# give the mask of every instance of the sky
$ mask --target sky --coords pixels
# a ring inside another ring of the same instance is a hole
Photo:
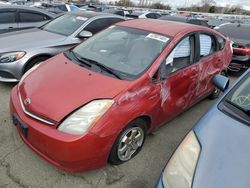
[[[201,0],[152,0],[155,1],[160,1],[160,2],[168,4],[173,7],[176,7],[187,6],[185,5],[190,6],[194,4],[198,4],[201,3]],[[218,1],[214,0],[218,6],[219,5],[225,6],[228,5],[241,5],[242,7],[250,10],[250,0],[220,0]]]
[[[171,7],[175,8],[179,7],[183,7],[200,4],[201,2],[201,0],[149,0],[151,3],[156,2],[160,2],[164,4],[169,4]],[[241,5],[241,8],[245,9],[250,11],[250,0],[214,0],[218,6],[224,6],[224,7],[228,5],[230,6]],[[119,1],[117,0],[101,0],[106,2],[113,1]],[[132,0],[133,2],[138,3],[139,3],[140,0]]]

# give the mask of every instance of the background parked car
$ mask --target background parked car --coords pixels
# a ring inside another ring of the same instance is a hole
[[[130,14],[127,14],[126,17],[131,18],[144,18],[159,19],[157,18],[161,17],[161,15],[157,13],[151,12],[144,12],[138,11],[134,11]]]
[[[48,11],[56,14],[68,12],[75,11],[79,10],[80,9],[76,6],[72,4],[55,3],[54,3],[40,3],[42,4],[38,7],[44,9]]]
[[[0,6],[0,33],[11,32],[9,31],[14,31],[31,28],[36,27],[38,27],[44,24],[55,17],[55,14],[36,8],[27,7],[23,6],[7,5],[2,5],[4,6]]]
[[[129,14],[129,13],[130,12],[119,9],[106,9],[102,12],[113,14],[114,14],[122,16],[125,16]]]
[[[12,0],[8,1],[10,4],[15,5],[24,5],[28,6],[32,4],[32,2],[31,1],[23,0]]]
[[[168,16],[163,16],[158,19],[163,20],[174,21],[181,22],[197,25],[204,26],[208,27],[208,25],[206,21],[198,19],[190,18],[182,16],[170,16],[166,15]]]
[[[117,15],[92,12],[71,12],[58,17],[40,28],[31,29],[17,32],[13,32],[0,35],[0,81],[18,81],[24,73],[34,65],[49,58],[82,42],[86,36],[81,36],[83,29],[91,32],[88,36],[95,34],[101,30],[117,22],[126,20],[124,18]]]
[[[249,147],[250,139],[250,71],[249,69],[236,83],[207,113],[195,126],[191,132],[187,135],[168,162],[159,180],[157,188],[179,187],[184,188],[220,188],[224,187],[229,188],[233,188],[237,187],[246,188],[250,186],[249,178],[248,174],[250,173],[250,163],[249,161],[250,155]],[[223,91],[227,88],[228,82],[226,78],[217,78],[215,80],[215,85]]]
[[[232,23],[226,23],[228,24],[223,24],[220,26],[216,27],[216,30],[220,32],[231,39],[233,42],[232,47],[233,45],[233,58],[231,63],[229,67],[229,70],[233,72],[239,72],[248,68],[249,68],[250,64],[250,24]]]

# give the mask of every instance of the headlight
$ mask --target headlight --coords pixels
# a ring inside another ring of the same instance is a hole
[[[200,145],[193,131],[191,131],[185,138],[177,149],[164,170],[163,175],[163,181],[164,187],[171,188],[191,188],[192,184],[193,177],[200,151],[201,150]]]
[[[102,116],[112,105],[114,101],[110,99],[104,99],[102,100],[95,100],[89,103],[82,107],[78,110],[73,113],[67,118],[65,119],[59,127],[58,130],[63,132],[72,134],[76,135],[80,135],[88,131]]]
[[[22,58],[27,53],[23,52],[9,52],[11,53],[6,53],[0,54],[0,63],[10,63],[18,60]]]

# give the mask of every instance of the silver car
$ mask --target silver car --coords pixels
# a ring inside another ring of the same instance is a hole
[[[59,53],[67,50],[80,43],[86,38],[115,23],[124,20],[124,18],[116,15],[93,12],[81,12],[79,11],[65,14],[53,20],[39,28],[25,30],[16,32],[12,32],[0,35],[0,81],[5,82],[14,82],[19,81],[23,74],[33,66]]]
[[[58,15],[48,12],[48,11],[37,8],[23,6],[9,5],[0,5],[0,34],[2,33],[20,30],[32,28],[41,26],[48,22],[49,20],[53,19]]]

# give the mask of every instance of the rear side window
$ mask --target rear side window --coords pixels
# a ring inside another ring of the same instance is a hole
[[[21,12],[19,13],[20,17],[20,22],[39,22],[49,20],[49,17],[45,15],[41,14],[33,13],[23,12]]]
[[[145,16],[148,18],[156,19],[160,17],[160,15],[152,13],[150,13]]]
[[[66,6],[64,5],[58,5],[57,8],[63,11],[68,11]]]
[[[222,50],[224,48],[225,44],[225,39],[219,36],[217,36],[218,43],[219,47],[218,46],[219,50]]]
[[[13,23],[15,23],[15,12],[0,12],[0,24]]]
[[[205,34],[201,34],[199,35],[200,43],[200,57],[208,56],[209,55],[215,52],[216,51],[216,47],[214,38],[212,36]]]

